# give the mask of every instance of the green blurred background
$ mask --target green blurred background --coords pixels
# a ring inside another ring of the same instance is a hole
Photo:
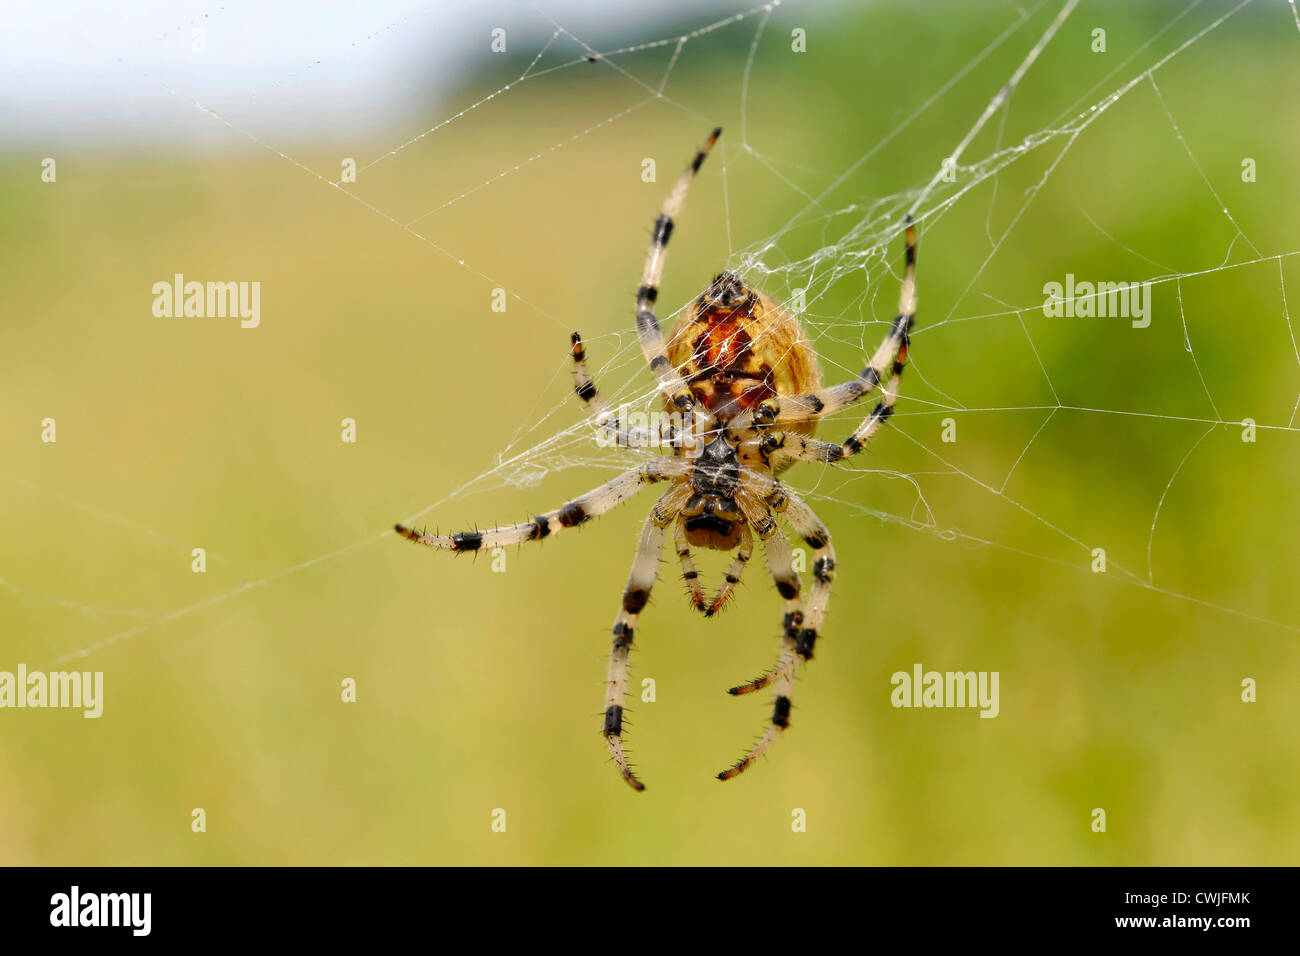
[[[1300,369],[1281,281],[1300,291],[1295,176],[1300,35],[1285,4],[1249,4],[1162,66],[1138,85],[1075,139],[1059,135],[936,211],[975,177],[942,188],[922,206],[919,329],[898,415],[860,460],[830,475],[804,464],[788,473],[833,530],[840,568],[819,655],[798,684],[793,728],[768,759],[727,785],[713,779],[762,729],[770,703],[722,693],[773,660],[781,603],[757,566],[731,608],[710,622],[689,610],[670,562],[638,630],[632,684],[655,678],[657,702],[633,705],[628,741],[648,790],[637,796],[619,781],[598,735],[608,632],[650,495],[579,530],[506,554],[507,566],[419,549],[384,532],[411,514],[444,530],[518,520],[556,506],[613,475],[622,459],[592,448],[584,431],[528,452],[581,419],[566,369],[568,332],[582,329],[606,392],[642,396],[652,384],[631,338],[631,305],[651,221],[673,176],[715,122],[728,129],[678,224],[661,301],[667,314],[798,214],[809,217],[761,256],[777,298],[791,295],[796,276],[780,266],[840,241],[860,209],[902,209],[972,124],[1060,8],[989,3],[778,6],[688,40],[667,74],[673,42],[587,64],[567,32],[551,45],[528,79],[334,189],[342,156],[367,162],[515,81],[553,29],[523,5],[500,22],[525,37],[505,57],[469,56],[455,92],[355,138],[285,133],[203,102],[274,150],[197,111],[183,90],[153,117],[160,141],[12,144],[0,159],[3,329],[0,352],[0,669],[72,666],[105,672],[105,716],[33,710],[0,712],[0,864],[1293,864],[1300,849],[1300,777],[1295,768],[1300,591],[1295,586]],[[1060,127],[1234,8],[1227,4],[1082,3],[965,156],[973,161]],[[857,368],[893,314],[899,246],[840,249],[825,265],[871,250],[864,268],[818,290],[808,323],[830,378]],[[1047,319],[1031,308],[1066,272],[1088,280],[1183,276],[1154,286],[1151,328],[1100,319]],[[919,662],[929,669],[999,671],[1002,713],[891,708],[889,675]],[[179,271],[193,279],[261,281],[262,323],[153,317],[151,286]],[[577,12],[565,27],[603,51],[681,35],[744,7],[678,17]],[[167,125],[199,118],[216,129],[219,147],[168,147]],[[57,183],[40,182],[43,156],[58,159]],[[512,294],[504,315],[489,309],[495,286]],[[1093,547],[1107,549],[1107,574],[1089,571]],[[340,442],[341,419],[357,420],[358,443]],[[207,573],[190,572],[193,547],[207,549]],[[58,443],[39,441],[44,418],[57,419]],[[1258,703],[1240,701],[1245,677],[1258,680]],[[790,51],[792,29],[807,29],[807,53]],[[358,703],[339,702],[346,677],[357,680]],[[641,182],[643,158],[657,159],[658,182]],[[1245,444],[1237,420],[1269,425]],[[834,440],[854,426],[852,415],[823,429]],[[207,832],[190,832],[192,808],[205,808]],[[791,832],[792,809],[807,811],[807,833]],[[491,832],[493,809],[507,810],[507,833]],[[1095,28],[1107,30],[1107,53],[1090,51]],[[1241,181],[1242,158],[1256,160],[1257,182]],[[1105,834],[1089,829],[1096,806],[1108,814]],[[724,563],[702,560],[710,586]]]

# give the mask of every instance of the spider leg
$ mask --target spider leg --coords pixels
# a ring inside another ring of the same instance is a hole
[[[676,551],[682,570],[682,576],[688,587],[689,601],[692,607],[710,617],[722,610],[733,594],[735,586],[740,582],[745,567],[752,556],[753,540],[748,523],[741,528],[741,539],[737,554],[725,575],[723,584],[714,595],[713,599],[706,604],[704,592],[699,580],[699,574],[694,563],[684,527],[679,520],[675,526],[674,535]]]
[[[655,426],[640,426],[629,429],[621,424],[616,412],[599,392],[586,367],[586,354],[579,332],[571,334],[571,350],[575,393],[583,400],[599,425],[612,436],[613,443],[620,447],[637,448],[657,447],[665,443],[673,444],[679,442],[683,436],[672,425],[661,422]]]
[[[813,461],[830,464],[849,458],[862,451],[868,442],[892,415],[899,395],[902,373],[905,367],[907,348],[907,337],[904,333],[898,355],[893,364],[893,373],[885,387],[880,400],[865,420],[844,440],[837,444],[802,436],[789,437],[783,434],[769,434],[769,439],[775,439],[771,454],[798,461]]]
[[[882,401],[858,430],[865,431],[877,416],[883,421],[891,412],[897,397],[897,386],[907,359],[910,332],[914,323],[916,308],[915,280],[916,264],[915,228],[909,216],[906,222],[905,271],[900,287],[899,310],[884,338],[868,363],[854,380],[800,396],[782,396],[761,402],[752,410],[738,416],[727,426],[732,435],[739,435],[746,431],[755,431],[769,426],[816,419],[835,413],[857,402],[871,393],[891,370],[892,374]],[[865,438],[857,432],[843,443],[845,456],[857,453]],[[839,460],[812,457],[806,460]]]
[[[691,552],[684,527],[679,519],[675,524],[674,535],[674,540],[676,551],[682,571],[682,577],[687,585],[690,604],[693,608],[702,611],[706,610],[703,590],[699,582],[699,574],[692,559]]]
[[[671,400],[673,407],[682,412],[690,411],[705,421],[706,430],[714,425],[713,416],[705,410],[697,408],[693,395],[667,357],[663,333],[654,309],[663,273],[668,242],[694,176],[721,133],[721,128],[716,128],[681,175],[663,205],[660,214],[655,221],[652,240],[637,295],[636,326],[639,341],[646,359],[659,381],[660,390]]]
[[[776,666],[758,678],[729,689],[727,693],[738,696],[754,692],[768,686],[782,673],[792,673],[797,659],[795,651],[804,616],[800,577],[793,567],[792,553],[786,536],[779,531],[766,508],[751,519],[756,529],[766,531],[765,537],[760,533],[764,556],[774,584],[784,601],[781,643]]]
[[[776,492],[769,499],[772,509],[781,514],[789,525],[812,550],[814,559],[813,568],[813,583],[809,590],[804,622],[798,637],[797,653],[805,662],[811,659],[829,601],[830,589],[836,567],[835,555],[829,531],[813,510],[795,494],[778,485]]]
[[[704,611],[706,617],[710,617],[721,611],[733,594],[735,586],[739,584],[745,567],[753,553],[753,537],[748,523],[744,523],[740,530],[741,537],[736,555],[724,578],[724,582],[716,592],[708,607]]]
[[[780,433],[770,434],[776,441],[776,447],[771,454],[796,461],[813,461],[825,464],[832,464],[851,457],[862,451],[868,442],[892,415],[899,392],[900,374],[895,374],[887,385],[881,400],[866,419],[850,436],[840,443],[827,442],[802,436],[790,436]]]
[[[571,353],[573,361],[573,374],[575,385],[575,392],[597,419],[609,416],[611,412],[609,405],[600,394],[596,386],[586,370],[586,356],[580,334],[576,331],[571,334]]]
[[[622,729],[629,671],[629,654],[638,617],[648,602],[652,588],[658,576],[660,558],[666,536],[666,528],[677,516],[690,494],[690,485],[676,484],[661,496],[644,523],[638,542],[637,550],[622,597],[622,604],[612,628],[613,640],[608,668],[603,733],[612,758],[626,782],[636,790],[645,790],[644,785],[633,774],[622,746]]]
[[[457,532],[449,535],[428,534],[412,530],[400,524],[395,526],[396,532],[403,537],[436,549],[464,552],[520,544],[545,538],[554,532],[577,526],[618,506],[648,485],[682,474],[685,466],[678,460],[670,458],[656,458],[619,476],[557,509],[536,517],[532,521],[480,531]]]
[[[793,627],[787,631],[782,643],[782,659],[778,664],[771,681],[776,694],[773,713],[767,730],[749,753],[730,768],[718,774],[718,779],[728,780],[742,773],[760,756],[764,754],[789,726],[792,706],[793,677],[799,666],[812,658],[814,648],[829,599],[830,585],[834,575],[835,560],[828,530],[811,508],[794,495],[785,491],[778,485],[776,491],[768,497],[769,507],[783,515],[792,528],[814,550],[814,583],[810,589],[803,622],[794,640],[793,659],[787,664],[784,658]],[[772,533],[764,535],[765,528],[759,532],[765,544]]]

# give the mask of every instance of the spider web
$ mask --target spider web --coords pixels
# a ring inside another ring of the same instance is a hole
[[[1173,522],[1199,520],[1207,509],[1228,522],[1240,500],[1216,484],[1242,450],[1242,419],[1251,418],[1262,442],[1288,446],[1260,466],[1279,476],[1295,441],[1300,396],[1300,352],[1286,298],[1287,273],[1300,249],[1286,245],[1284,229],[1236,214],[1235,172],[1205,163],[1207,125],[1196,123],[1198,86],[1225,45],[1255,42],[1264,30],[1300,45],[1300,14],[1275,5],[1190,3],[1162,9],[1143,36],[1076,75],[1062,47],[1081,44],[1106,11],[1074,0],[1005,7],[1002,25],[972,58],[932,60],[887,92],[899,105],[871,146],[833,170],[806,166],[783,125],[790,119],[771,106],[795,27],[834,28],[835,8],[775,1],[726,14],[679,34],[644,25],[639,35],[603,43],[535,8],[528,15],[541,34],[521,75],[372,152],[360,165],[362,185],[349,185],[227,113],[123,60],[123,66],[319,183],[323,202],[354,204],[455,266],[509,292],[512,321],[570,331],[564,307],[502,280],[503,263],[472,261],[438,237],[439,213],[487,197],[521,172],[563,162],[603,133],[654,107],[678,115],[682,141],[654,150],[663,159],[655,201],[713,119],[705,101],[678,90],[677,77],[738,46],[733,87],[717,96],[738,114],[689,198],[679,237],[693,229],[699,204],[722,199],[726,266],[800,312],[829,383],[852,377],[880,340],[896,308],[903,216],[918,222],[920,311],[902,397],[888,429],[867,452],[833,471],[799,465],[789,480],[810,503],[862,524],[893,524],[977,553],[990,549],[1092,575],[1098,547],[1106,549],[1110,580],[1280,631],[1300,631],[1300,609],[1281,600],[1248,602],[1223,581],[1223,566],[1165,572],[1160,532]],[[364,187],[471,118],[488,124],[517,97],[545,98],[579,70],[634,94],[615,110],[598,97],[586,126],[491,170],[482,180],[430,202],[414,216],[399,215]],[[534,363],[533,412],[474,476],[393,517],[453,524],[497,488],[534,488],[549,508],[558,502],[541,484],[558,472],[581,468],[597,481],[634,463],[636,452],[602,447],[567,390],[567,355]],[[52,664],[79,660],[212,609],[231,616],[274,596],[282,582],[324,565],[352,560],[393,533],[379,529],[164,612],[89,604],[0,577],[7,591],[40,621],[71,614],[91,621],[94,638],[48,647]],[[1116,320],[1044,318],[1041,284],[1068,273],[1090,280],[1150,282],[1154,323],[1144,330]],[[629,322],[624,329],[583,329],[595,379],[612,403],[648,412],[659,405]],[[1175,265],[1143,208],[1142,177],[1178,179],[1207,254]],[[1129,156],[1134,175],[1119,201],[1090,176],[1135,121],[1147,127],[1159,156]],[[666,329],[694,295],[685,276],[702,272],[675,243],[660,315]],[[184,539],[70,495],[64,503],[121,532],[175,545]],[[1048,273],[1018,268],[1033,239],[1055,225],[1063,231]],[[787,212],[776,229],[755,227],[755,208],[771,197]],[[835,441],[852,431],[865,407],[824,424],[818,435]],[[1125,472],[1125,449],[1150,447],[1142,475]],[[34,496],[52,495],[22,475],[4,474],[12,489]],[[1247,387],[1262,355],[1271,363],[1268,391]],[[1242,537],[1270,542],[1277,528],[1242,525]],[[1143,389],[1144,376],[1159,368],[1166,384],[1156,394]],[[1042,87],[1031,109],[1017,109],[1024,90]],[[1273,362],[1280,353],[1295,359],[1288,378]],[[956,423],[956,442],[941,438],[947,419]],[[1255,233],[1282,233],[1281,247]],[[845,112],[856,99],[838,90]]]

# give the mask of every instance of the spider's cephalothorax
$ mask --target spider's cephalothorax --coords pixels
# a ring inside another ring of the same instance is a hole
[[[705,443],[693,463],[691,483],[694,492],[679,516],[688,543],[695,546],[724,551],[734,550],[740,542],[740,528],[744,519],[736,499],[740,482],[740,463],[734,446],[721,434]]]
[[[730,272],[721,272],[683,315],[666,343],[655,309],[668,241],[690,183],[722,131],[715,130],[679,179],[654,224],[653,237],[637,297],[636,328],[640,344],[669,412],[681,413],[685,426],[667,426],[673,454],[653,458],[559,508],[517,525],[448,535],[420,533],[398,524],[397,533],[434,548],[462,552],[539,540],[610,510],[652,482],[668,484],[643,526],[631,572],[614,622],[602,732],[620,774],[637,790],[645,789],[632,772],[622,742],[629,655],[639,617],[649,600],[670,526],[692,606],[711,616],[726,604],[751,557],[757,535],[774,584],[783,601],[780,649],[775,667],[756,679],[729,689],[738,696],[772,686],[776,695],[767,731],[746,756],[717,777],[727,780],[748,768],[790,724],[794,676],[801,664],[812,658],[837,568],[829,531],[808,505],[776,478],[795,461],[833,463],[858,453],[890,416],[897,398],[915,312],[915,236],[910,216],[905,225],[906,250],[898,313],[879,347],[855,379],[823,388],[816,358],[796,318],[769,297]],[[580,335],[572,334],[575,392],[591,409],[600,427],[613,433],[621,445],[644,445],[648,428],[626,428],[589,378]],[[867,417],[842,443],[826,443],[812,437],[819,420],[859,401],[882,386],[881,398]],[[719,590],[706,601],[692,557],[692,547],[736,553]],[[813,579],[805,594],[787,538],[777,526],[779,516],[813,553]]]

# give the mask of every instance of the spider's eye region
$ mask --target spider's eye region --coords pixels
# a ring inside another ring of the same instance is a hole
[[[749,289],[739,277],[729,272],[724,272],[717,275],[703,298],[706,305],[732,308],[745,302],[751,297]]]

